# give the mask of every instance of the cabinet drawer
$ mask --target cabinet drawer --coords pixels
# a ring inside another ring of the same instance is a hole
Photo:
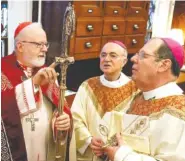
[[[125,43],[129,53],[135,53],[139,51],[141,47],[142,49],[144,42],[144,35],[134,35],[128,36],[129,35],[125,36]]]
[[[91,59],[98,58],[100,53],[99,54],[99,50],[98,52],[92,52],[84,53],[80,53],[74,54],[75,61],[78,60],[82,60]]]
[[[128,3],[127,13],[126,16],[129,17],[135,18],[140,17],[146,18],[148,14],[147,12],[148,10],[148,2],[142,1],[131,1],[126,3]]]
[[[89,17],[94,16],[102,16],[102,2],[96,1],[74,1],[73,3],[75,7],[75,12],[77,17],[82,16],[86,16],[88,17],[91,16]]]
[[[79,53],[92,52],[100,51],[101,38],[99,37],[90,37],[88,38],[76,38],[75,45],[75,53]]]
[[[103,22],[102,18],[98,17],[94,18],[90,18],[92,19],[86,17],[86,18],[84,17],[82,18],[78,18],[77,21],[77,27],[76,36],[100,36],[102,31]]]
[[[125,15],[125,11],[126,3],[125,1],[104,1],[104,15],[107,16],[123,16]]]
[[[125,34],[144,34],[146,31],[146,24],[145,20],[136,21],[134,20],[128,20],[127,22],[126,20],[126,25]]]
[[[120,41],[125,44],[125,37],[123,36],[103,36],[102,39],[102,44],[101,48],[108,42],[112,40],[115,40]]]
[[[104,18],[103,34],[104,35],[117,35],[124,34],[125,30],[125,23],[124,18],[119,18],[113,17],[115,18]]]

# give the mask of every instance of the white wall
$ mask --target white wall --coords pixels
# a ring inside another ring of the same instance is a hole
[[[171,29],[172,20],[173,16],[175,1],[176,0],[156,0],[156,7],[154,15],[153,25],[152,28],[152,37],[166,37],[168,33]]]
[[[12,1],[8,1],[8,54],[11,54],[13,52],[14,48],[14,32],[19,23],[26,21],[32,21],[32,0],[10,0]]]

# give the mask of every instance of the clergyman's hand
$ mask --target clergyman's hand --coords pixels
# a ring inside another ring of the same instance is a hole
[[[41,85],[39,86],[45,85],[49,83],[54,83],[56,81],[58,74],[59,73],[56,73],[55,69],[53,68],[55,68],[57,64],[55,62],[53,63],[48,67],[43,68],[38,71],[33,77],[32,80],[33,80],[33,84],[36,85]]]
[[[109,146],[105,148],[104,147],[104,151],[108,156],[111,161],[115,160],[114,159],[114,157],[116,153],[120,146],[125,144],[125,143],[121,137],[121,135],[120,134],[116,134],[116,137],[118,142],[118,146]]]
[[[94,137],[93,137],[91,141],[90,148],[91,146],[92,151],[96,156],[100,156],[104,154],[104,152],[102,148],[102,147],[104,144],[102,140],[102,139]]]
[[[57,129],[57,130],[61,131],[65,131],[69,129],[70,127],[70,119],[69,115],[64,112],[63,114],[56,118],[55,125],[55,126]]]

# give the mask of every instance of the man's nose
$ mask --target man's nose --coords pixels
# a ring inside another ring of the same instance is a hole
[[[138,55],[136,54],[131,57],[131,62],[136,63],[138,60]]]
[[[111,56],[108,54],[107,54],[104,60],[106,61],[110,61],[111,60]]]
[[[47,45],[43,45],[42,50],[43,52],[47,52],[48,50],[49,49],[45,46]]]

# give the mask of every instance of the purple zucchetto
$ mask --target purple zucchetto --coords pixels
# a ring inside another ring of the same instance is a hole
[[[181,45],[176,41],[170,38],[159,38],[164,41],[164,42],[168,47],[171,51],[180,68],[183,66],[184,56],[184,50],[182,45]]]
[[[125,49],[127,49],[125,45],[120,41],[114,40],[107,42],[110,43],[114,43],[120,46]]]

